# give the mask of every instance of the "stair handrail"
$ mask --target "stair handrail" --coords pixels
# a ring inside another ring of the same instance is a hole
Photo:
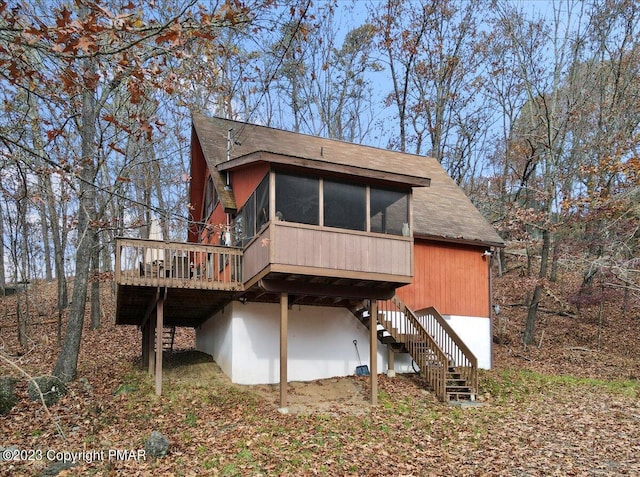
[[[453,360],[453,364],[470,385],[474,392],[477,392],[478,386],[478,365],[477,358],[467,345],[457,334],[435,307],[427,307],[414,312],[417,318],[430,335],[437,341],[447,355]],[[433,317],[434,321],[441,327],[444,333],[439,333],[424,320],[429,316]]]
[[[448,358],[443,350],[422,325],[416,316],[398,297],[394,296],[390,300],[378,302],[378,309],[383,313],[378,315],[378,322],[387,329],[396,341],[403,343],[420,368],[421,374],[427,381],[438,399],[442,401],[446,401],[446,387],[448,364]],[[386,303],[392,304],[401,313],[396,318],[393,328],[382,321],[385,312],[395,313]],[[430,353],[429,364],[423,345],[426,345]]]

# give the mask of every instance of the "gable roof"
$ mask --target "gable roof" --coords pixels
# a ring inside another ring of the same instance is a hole
[[[399,183],[409,186],[428,186],[430,181],[426,172],[420,167],[423,157],[329,139],[219,118],[209,118],[200,114],[193,114],[193,123],[206,159],[210,166],[215,166],[218,171],[226,171],[248,164],[262,161],[352,175]],[[229,137],[231,144],[230,150],[226,151]]]
[[[236,208],[232,192],[224,189],[225,182],[221,173],[255,162],[269,162],[310,169],[354,175],[387,182],[394,182],[414,187],[413,202],[413,219],[414,237],[502,246],[504,242],[436,160],[432,158],[329,139],[219,118],[212,118],[193,113],[193,126],[223,206],[230,211]],[[231,148],[226,149],[230,138]]]
[[[502,247],[506,244],[493,228],[476,208],[463,191],[449,176],[436,159],[429,157],[424,157],[425,162],[424,167],[431,172],[431,188],[413,188],[413,223],[414,237],[465,243]]]

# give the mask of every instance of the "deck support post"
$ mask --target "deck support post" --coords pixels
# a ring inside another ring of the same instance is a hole
[[[146,338],[147,338],[148,360],[147,367],[148,365],[148,374],[153,375],[155,371],[156,356],[154,351],[155,337],[157,319],[155,315],[150,317],[146,324],[147,329],[147,333]]]
[[[387,344],[388,352],[388,363],[387,376],[391,378],[395,377],[396,376],[395,367],[395,352],[391,346]]]
[[[141,326],[142,341],[141,346],[142,350],[141,363],[141,367],[143,368],[148,365],[149,359],[149,339],[148,335],[149,331],[149,326],[148,322]]]
[[[287,404],[287,383],[288,379],[287,374],[287,361],[288,357],[287,352],[288,345],[287,341],[288,333],[288,294],[283,292],[280,298],[280,408],[281,412],[286,412]]]
[[[155,336],[156,340],[155,361],[155,392],[159,397],[162,393],[162,371],[163,349],[163,323],[164,293],[158,299],[156,306],[156,324],[155,329],[156,331]]]
[[[378,386],[377,377],[377,319],[378,311],[376,299],[370,299],[370,327],[369,325],[370,334],[369,338],[370,344],[370,361],[369,365],[370,371],[370,401],[372,406],[377,406],[377,390]]]

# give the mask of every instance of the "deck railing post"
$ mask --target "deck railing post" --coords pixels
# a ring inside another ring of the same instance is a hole
[[[155,381],[155,392],[159,397],[162,393],[162,377],[163,343],[163,332],[164,322],[163,316],[164,312],[163,308],[164,302],[164,294],[161,294],[156,305],[156,338]]]

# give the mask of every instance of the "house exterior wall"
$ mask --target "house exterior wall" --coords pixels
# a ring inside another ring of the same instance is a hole
[[[489,260],[483,254],[485,247],[422,240],[417,237],[414,241],[414,277],[412,283],[398,289],[397,294],[411,309],[416,310],[431,306],[435,307],[441,314],[474,317],[489,317]]]
[[[249,196],[253,193],[264,177],[269,171],[269,165],[266,163],[257,163],[259,164],[244,167],[231,175],[231,182],[238,209],[242,208]]]
[[[490,370],[492,363],[492,344],[489,292],[489,260],[483,253],[487,247],[432,241],[414,238],[414,278],[412,283],[397,289],[396,293],[411,309],[416,310],[432,306],[438,310],[478,359],[478,367]]]
[[[198,350],[211,354],[223,371],[231,378],[232,382],[246,385],[279,383],[279,304],[245,303],[234,302],[196,330],[196,346]],[[368,330],[348,310],[330,307],[294,306],[289,310],[288,333],[288,381],[306,381],[341,376],[353,375],[359,363],[353,341],[357,340],[362,364],[369,364]],[[405,354],[396,356],[395,365],[396,372],[412,372],[410,357]],[[378,343],[378,369],[385,373],[387,368],[387,346]]]
[[[232,317],[232,305],[226,307],[220,312],[196,329],[196,349],[211,355],[220,367],[228,376],[232,375],[233,356],[232,351],[233,322]]]
[[[492,349],[491,320],[487,317],[468,316],[444,315],[443,316],[450,326],[474,354],[478,361],[478,367],[482,369],[491,369],[492,365]]]

